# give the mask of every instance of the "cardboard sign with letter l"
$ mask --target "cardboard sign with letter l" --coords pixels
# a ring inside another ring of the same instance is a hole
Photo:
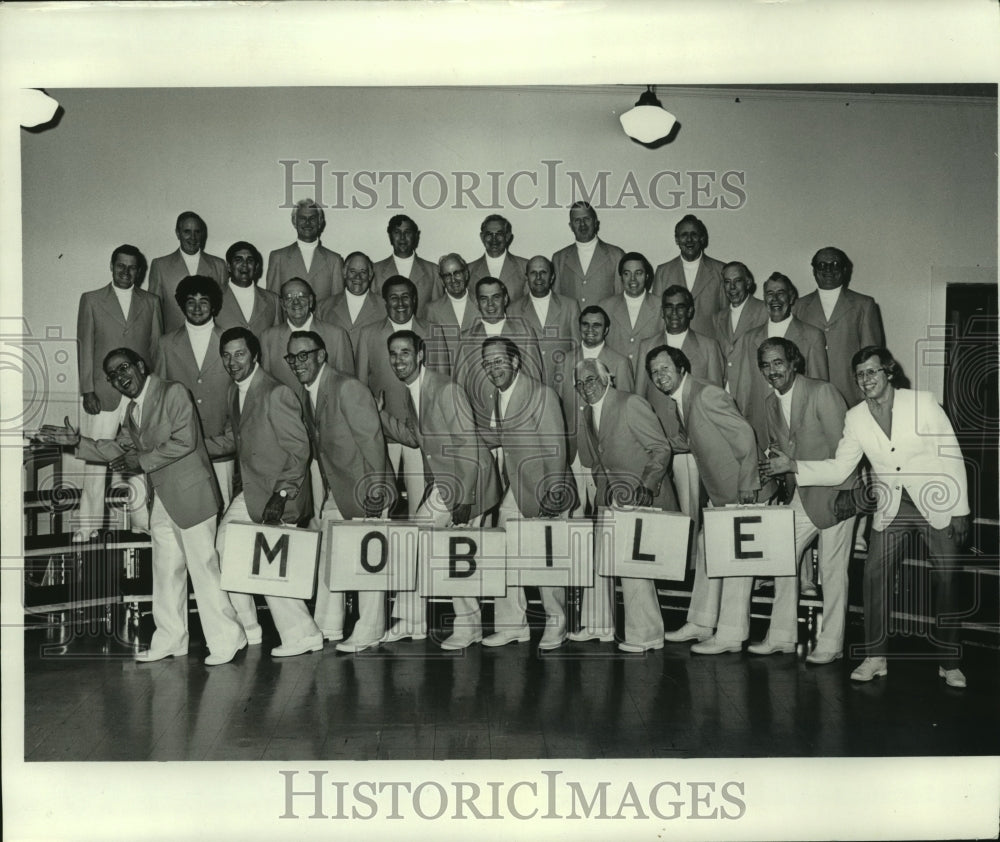
[[[502,529],[479,528],[454,528],[450,529],[424,528],[420,530],[419,575],[419,592],[422,597],[493,597],[506,595],[506,568],[505,533]]]
[[[707,575],[713,578],[739,576],[784,576],[795,575],[797,570],[794,545],[794,513],[790,508],[783,506],[744,506],[735,505],[703,510]]]
[[[646,579],[683,580],[687,564],[690,518],[680,513],[648,508],[617,509],[601,507],[599,511],[594,533],[595,563],[599,575]]]
[[[593,587],[593,531],[590,523],[557,518],[511,519],[507,520],[504,528],[506,532],[507,582],[511,586]]]
[[[231,522],[227,526],[224,556],[221,560],[221,588],[227,591],[304,599],[312,598],[315,586],[320,544],[320,532],[287,526],[257,524],[248,522]]]
[[[330,591],[413,591],[416,586],[416,567],[419,528],[415,525],[378,520],[328,521],[324,538],[323,582]]]

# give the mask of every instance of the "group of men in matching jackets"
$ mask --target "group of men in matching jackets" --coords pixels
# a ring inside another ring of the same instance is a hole
[[[152,383],[179,381],[189,390],[225,508],[218,544],[232,519],[313,521],[388,514],[399,474],[407,491],[408,516],[440,525],[468,522],[498,508],[501,523],[511,516],[570,516],[616,501],[685,511],[697,525],[702,507],[776,499],[795,508],[797,552],[817,533],[827,619],[811,663],[828,663],[842,655],[847,565],[854,525],[855,471],[834,489],[801,489],[760,476],[758,462],[771,443],[811,460],[834,457],[846,409],[862,400],[850,360],[859,348],[885,346],[881,322],[874,299],[847,288],[854,267],[839,248],[823,248],[811,260],[816,290],[801,298],[789,277],[773,272],[758,299],[753,275],[743,262],[724,263],[707,255],[708,233],[702,221],[688,214],[674,227],[679,256],[654,269],[645,257],[602,241],[596,210],[580,201],[568,210],[574,241],[551,257],[511,255],[512,225],[499,214],[486,217],[479,232],[486,253],[471,264],[453,252],[432,263],[418,256],[420,229],[407,215],[393,216],[386,227],[393,253],[377,263],[358,251],[343,257],[322,245],[324,209],[305,199],[291,211],[297,241],[270,253],[265,277],[262,254],[249,242],[233,243],[223,260],[203,252],[208,229],[197,213],[181,213],[175,227],[179,250],[151,262],[149,292],[140,289],[146,260],[133,246],[120,246],[111,257],[112,283],[81,298],[78,332],[84,440],[101,442],[128,426],[119,382],[98,374],[109,351],[129,349],[141,360]],[[740,650],[749,630],[750,580],[706,578],[703,537],[696,538],[694,590],[686,624],[666,634],[652,584],[624,578],[624,651],[641,652],[670,642],[695,641],[691,651],[709,654]],[[354,633],[337,647],[347,652],[427,634],[426,607],[414,593],[400,593],[388,630],[381,596],[361,593]],[[303,605],[271,605],[282,641],[275,655],[312,651],[344,636],[344,595],[323,594],[311,619]],[[582,629],[568,630],[563,589],[542,588],[546,621],[541,648],[554,648],[566,640],[613,639],[611,579],[585,593]],[[455,599],[456,621],[444,648],[528,640],[523,589],[513,587],[496,604],[495,632],[483,639],[478,601]],[[765,654],[794,650],[795,583],[778,581],[771,633],[749,651]],[[103,519],[103,466],[87,467],[76,540]],[[252,599],[234,597],[231,603],[251,644],[260,640]],[[269,478],[257,456],[278,440],[272,459],[296,450]],[[177,636],[150,652],[174,655],[186,647]],[[139,526],[145,498],[141,486],[133,495]]]

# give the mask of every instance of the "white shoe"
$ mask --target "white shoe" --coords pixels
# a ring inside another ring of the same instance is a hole
[[[321,651],[325,642],[322,633],[319,634],[310,635],[292,643],[281,645],[272,649],[270,653],[272,657],[280,658],[283,657],[291,657],[310,652]]]
[[[947,685],[956,688],[966,688],[967,684],[966,679],[961,670],[957,668],[947,669],[943,667],[939,667],[938,676],[945,679]]]
[[[762,642],[748,645],[748,652],[752,654],[764,656],[774,654],[790,654],[796,652],[796,648],[792,643],[780,644],[772,643],[766,637]]]
[[[530,632],[529,627],[525,626],[519,629],[509,629],[501,630],[489,635],[482,640],[483,645],[489,647],[499,647],[511,643],[517,643],[528,642],[530,639]]]
[[[238,652],[247,646],[247,642],[245,638],[238,647],[232,651],[220,653],[211,653],[206,657],[204,662],[206,666],[215,666],[231,662]]]
[[[174,650],[154,650],[150,649],[136,654],[134,660],[140,663],[150,663],[165,659],[169,657],[185,657],[187,654],[187,646]]]
[[[813,652],[808,654],[806,658],[807,663],[818,665],[823,665],[831,663],[842,658],[842,652],[826,652],[818,650],[814,650]]]
[[[417,632],[413,631],[407,627],[401,622],[397,622],[391,629],[387,630],[381,640],[382,643],[391,643],[401,641],[410,638],[415,641],[425,640],[427,636],[425,632]]]
[[[693,623],[687,622],[678,629],[672,632],[668,632],[664,634],[664,640],[671,643],[678,642],[685,642],[691,640],[699,642],[705,641],[712,637],[712,629],[708,627],[703,626]]]
[[[243,628],[249,645],[258,645],[262,644],[263,635],[261,625],[259,624]]]
[[[614,631],[595,631],[588,628],[584,628],[579,631],[570,633],[566,636],[570,641],[577,642],[586,642],[592,640],[597,640],[602,643],[613,642],[614,638]]]
[[[742,641],[729,641],[721,640],[714,636],[706,640],[700,641],[692,645],[690,650],[693,654],[706,655],[711,655],[742,651]]]
[[[887,676],[887,663],[885,657],[867,657],[850,675],[851,681],[867,682],[878,676]]]
[[[466,648],[475,643],[481,642],[482,638],[481,634],[476,636],[470,637],[458,634],[453,634],[440,643],[442,649],[450,651],[461,650]]]
[[[658,640],[652,642],[637,644],[636,643],[622,642],[618,644],[618,650],[629,653],[643,653],[648,650],[657,650],[663,648],[663,641]]]

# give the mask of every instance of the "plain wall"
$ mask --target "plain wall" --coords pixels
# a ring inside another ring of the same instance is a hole
[[[293,177],[312,178],[310,159],[328,160],[323,170],[345,171],[347,187],[356,171],[439,172],[447,180],[447,201],[437,209],[422,209],[403,180],[398,208],[391,208],[390,182],[381,182],[373,209],[329,209],[323,243],[344,255],[359,248],[376,260],[391,253],[384,227],[393,213],[407,212],[423,230],[418,254],[432,260],[453,250],[471,260],[482,254],[478,226],[488,212],[505,213],[515,228],[514,254],[549,254],[572,241],[565,208],[574,198],[567,170],[579,171],[586,186],[607,170],[608,202],[613,205],[631,172],[647,203],[649,180],[662,170],[680,173],[682,193],[676,209],[622,207],[599,210],[602,239],[644,253],[655,265],[677,255],[672,234],[674,223],[690,210],[704,220],[710,231],[709,255],[745,261],[761,285],[771,271],[783,271],[805,295],[814,288],[808,263],[814,251],[829,244],[845,249],[855,264],[852,288],[874,296],[882,308],[888,343],[915,383],[942,396],[943,371],[929,360],[927,340],[944,321],[943,298],[933,277],[997,279],[997,103],[983,99],[656,88],[660,100],[681,122],[674,141],[652,151],[627,140],[617,119],[638,97],[631,87],[527,88],[324,88],[49,90],[66,111],[56,128],[37,134],[22,132],[23,224],[23,314],[32,337],[74,338],[79,294],[110,282],[108,262],[114,246],[129,241],[151,258],[175,251],[174,217],[185,208],[199,212],[209,225],[208,252],[220,255],[237,239],[250,240],[265,254],[294,240],[282,160],[300,160]],[[537,174],[537,189],[523,176],[516,182],[519,201],[539,200],[532,210],[517,209],[502,191],[499,208],[456,207],[455,171],[478,173],[483,183],[476,195],[488,202],[491,177],[503,187],[520,170]],[[79,415],[75,366],[59,363],[57,378],[43,375],[48,396],[45,420],[60,420],[67,408]],[[440,191],[435,176],[423,177],[424,204],[436,202]],[[691,172],[717,173],[698,177],[710,190],[697,196],[690,188]],[[323,201],[336,203],[336,179],[326,174]],[[667,203],[674,179],[665,176],[658,196]],[[312,186],[294,188],[293,199],[315,195]],[[37,396],[41,384],[26,377],[25,392]],[[740,207],[698,207],[714,200]],[[371,202],[364,192],[349,190],[361,203]]]

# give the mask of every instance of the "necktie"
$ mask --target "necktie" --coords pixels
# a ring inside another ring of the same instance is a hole
[[[134,400],[130,400],[127,410],[127,418],[130,424],[138,431],[139,425],[136,415],[138,406],[137,402]]]
[[[239,454],[239,449],[237,445],[237,452],[233,470],[232,487],[232,498],[235,499],[242,490],[242,475]],[[239,443],[239,433],[241,417],[240,400],[240,394],[238,388],[233,400],[233,430],[234,440]]]

